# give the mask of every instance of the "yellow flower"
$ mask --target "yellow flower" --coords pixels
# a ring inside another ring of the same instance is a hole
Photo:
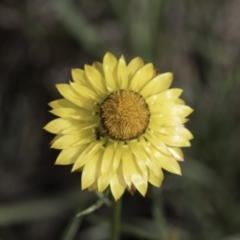
[[[149,183],[159,188],[164,177],[162,169],[181,175],[181,170],[177,161],[183,161],[183,154],[180,147],[186,147],[190,146],[189,140],[193,138],[192,133],[183,126],[187,120],[186,116],[190,114],[193,110],[184,103],[179,97],[182,93],[182,89],[168,89],[172,82],[172,73],[159,74],[154,68],[152,63],[144,64],[140,57],[136,57],[127,65],[123,56],[118,60],[110,53],[106,53],[103,59],[103,63],[94,62],[92,66],[86,64],[83,69],[72,69],[73,82],[69,84],[57,84],[57,89],[64,98],[48,103],[54,109],[49,111],[59,117],[47,124],[44,128],[48,131],[57,135],[52,142],[52,148],[62,150],[57,159],[56,164],[66,165],[73,164],[72,171],[82,171],[81,189],[97,190],[102,193],[109,185],[115,200],[119,199],[126,189],[133,194],[137,189],[144,197]]]

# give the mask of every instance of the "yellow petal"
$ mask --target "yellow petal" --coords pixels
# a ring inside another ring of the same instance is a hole
[[[153,152],[154,158],[155,156],[156,163],[164,169],[175,174],[181,175],[181,169],[178,163],[174,158],[166,156],[157,151],[158,150],[153,149],[152,154]]]
[[[124,149],[122,160],[123,175],[126,183],[128,187],[131,187],[132,183],[133,183],[137,190],[144,196],[145,196],[147,189],[147,180],[144,180],[141,172],[135,160],[128,147],[126,146]]]
[[[60,165],[66,165],[73,164],[76,160],[81,152],[83,151],[86,146],[87,145],[81,145],[83,146],[73,147],[72,147],[62,150],[58,156],[56,161],[55,164]]]
[[[61,95],[68,100],[76,105],[85,109],[92,109],[94,105],[88,101],[85,101],[85,99],[80,97],[81,96],[77,95],[69,84],[57,84],[56,86]]]
[[[152,129],[153,130],[157,132],[161,133],[164,128],[164,126],[158,125],[152,121],[151,121],[149,125],[150,126],[148,126],[152,133]]]
[[[122,165],[120,164],[118,169],[117,171],[112,178],[110,182],[111,191],[116,201],[121,197],[124,192],[126,188],[126,182],[125,182],[122,170]]]
[[[106,141],[106,139],[103,139],[99,141],[93,141],[90,143],[89,144],[77,159],[74,165],[73,166],[72,171],[74,171],[80,168],[85,165],[88,161],[98,153],[101,152],[101,149],[103,145]]]
[[[72,147],[62,150],[58,156],[56,161],[55,164],[60,165],[66,165],[73,164],[76,160],[79,155],[83,150],[86,146],[85,145],[81,145],[83,146]]]
[[[101,74],[103,76],[104,76],[103,67],[102,63],[98,62],[99,61],[94,61],[93,63],[93,67],[97,69]]]
[[[171,154],[168,149],[166,145],[164,144],[162,140],[157,137],[156,134],[153,134],[149,132],[148,131],[145,135],[145,136],[150,144],[154,146],[157,149],[166,155],[171,156]]]
[[[72,69],[72,77],[75,84],[76,82],[76,84],[90,88],[92,88],[92,86],[88,80],[86,74],[84,70],[80,69]]]
[[[108,66],[109,69],[112,73],[117,65],[117,61],[118,62],[116,58],[112,53],[108,52],[104,55],[103,62],[103,68],[104,70],[104,65]]]
[[[122,157],[122,169],[124,178],[126,183],[128,187],[130,187],[132,183],[132,171],[131,166],[132,168],[132,163],[131,163],[129,155],[130,155],[129,151],[127,146],[124,145]]]
[[[128,145],[130,148],[135,157],[136,162],[138,165],[143,175],[144,180],[145,179],[148,179],[148,175],[147,162],[151,161],[149,157],[147,155],[143,149],[141,144],[137,141],[130,141],[129,140]]]
[[[66,129],[61,131],[62,134],[75,134],[81,132],[83,130],[90,129],[94,129],[99,125],[98,122],[92,121],[94,122],[87,121],[89,122],[83,122],[77,121],[79,122],[72,125],[72,126]],[[66,120],[72,122],[76,120],[68,120],[70,119]]]
[[[86,129],[88,130],[83,130],[78,133],[79,134],[67,135],[60,135],[55,138],[51,147],[51,148],[60,149],[65,149],[71,146],[77,146],[91,142],[95,140],[95,135],[91,129]]]
[[[113,72],[115,71],[115,67],[117,66],[117,58],[116,60],[115,56],[108,52],[108,53],[105,54],[103,61],[103,67],[104,73],[106,84],[106,86],[109,92],[112,92],[116,90],[117,86],[115,80],[113,76]]]
[[[66,129],[61,131],[62,134],[67,135],[76,134],[82,131],[83,130],[81,126],[82,125],[77,124],[77,125],[72,126]],[[88,121],[87,123],[86,121],[86,125],[89,125]],[[97,127],[97,124],[94,125],[92,124],[94,126],[96,125]]]
[[[117,142],[116,140],[114,143],[114,152],[115,152],[113,160],[113,171],[112,169],[113,173],[119,168],[117,167],[119,167],[122,156],[123,148],[123,142],[121,141]]]
[[[105,94],[107,91],[103,77],[101,73],[95,68],[91,66],[87,65],[85,65],[85,72],[87,77],[93,88],[97,91],[102,94]]]
[[[109,66],[104,66],[104,71],[106,83],[106,85],[108,92],[114,92],[117,88],[117,86],[113,77],[113,73],[111,72],[110,71],[108,67]]]
[[[183,161],[184,159],[184,155],[180,147],[168,147],[169,151],[171,152],[173,157],[177,160],[179,161]]]
[[[81,109],[79,108],[57,108],[50,111],[50,112],[57,116],[64,118],[70,118],[85,121],[93,121],[98,119],[100,118],[96,115],[93,115],[94,113],[90,111]]]
[[[128,73],[129,77],[129,80],[131,80],[133,75],[138,71],[136,70],[138,70],[144,66],[144,63],[142,59],[143,58],[137,57],[133,59],[132,59],[128,65],[127,68]]]
[[[160,187],[164,177],[162,170],[161,171],[162,174],[161,177],[156,177],[154,173],[153,173],[150,169],[148,173],[149,178],[148,181],[153,185],[157,187]]]
[[[180,136],[188,140],[194,139],[193,138],[193,136],[191,132],[186,128],[182,125],[175,126],[171,127],[160,127],[156,125],[151,124],[149,127],[150,128],[153,130],[157,131],[157,133],[160,133],[164,135],[173,136]]]
[[[57,140],[63,136],[62,134],[60,134],[56,135],[51,141],[50,144],[52,144]]]
[[[81,136],[80,136],[77,134],[73,135],[67,135],[59,136],[53,143],[51,147],[51,148],[60,149],[65,149],[71,146],[73,146],[73,144],[81,140]]]
[[[83,168],[82,175],[82,190],[87,188],[93,184],[97,179],[99,176],[100,169],[102,160],[102,154],[97,154],[85,164]]]
[[[49,105],[49,106],[53,108],[75,108],[77,105],[71,102],[66,99],[61,99],[53,101],[47,104]]]
[[[83,130],[81,131],[77,134],[74,135],[78,135],[82,138],[77,142],[72,145],[73,146],[77,146],[92,142],[96,140],[96,135],[91,131],[93,130],[90,130],[86,129],[88,130]]]
[[[59,133],[65,129],[71,127],[72,125],[72,123],[68,120],[60,118],[56,118],[58,119],[55,119],[48,123],[44,128],[46,130],[52,133],[56,133],[55,134]]]
[[[176,116],[166,115],[162,116],[160,113],[160,115],[156,114],[152,114],[151,117],[151,121],[149,125],[152,123],[153,124],[163,127],[169,127],[180,126],[184,123],[187,122],[188,119]]]
[[[83,84],[85,80],[84,78],[84,74],[85,74],[83,70],[81,69],[76,68],[71,70],[72,76],[72,78],[74,82],[79,84]]]
[[[155,114],[170,115],[174,116],[185,117],[189,115],[189,114],[193,112],[193,109],[188,106],[184,105],[177,105],[172,102],[166,102],[168,103],[160,104],[154,104],[149,106],[149,107],[151,114]]]
[[[184,105],[177,105],[173,106],[170,110],[170,113],[174,115],[177,115],[181,117],[185,117],[192,113],[193,111],[193,109],[188,106]]]
[[[155,132],[154,135],[161,141],[165,144],[169,146],[176,147],[187,147],[191,145],[189,141],[185,138],[179,135],[168,135],[160,134]]]
[[[172,102],[176,103],[175,104],[181,105],[185,105],[185,101],[179,98],[178,98]]]
[[[113,174],[111,174],[107,176],[100,176],[97,181],[98,189],[99,192],[103,192],[108,186],[109,185],[111,180],[113,176]]]
[[[88,187],[88,191],[92,191],[97,189],[97,181],[95,181],[92,185]]]
[[[176,99],[182,94],[183,90],[181,89],[170,89],[165,91],[164,91],[160,93],[153,95],[150,96],[146,98],[146,102],[149,104],[153,104],[165,102],[177,100]]]
[[[88,103],[94,103],[94,101],[97,102],[101,102],[102,99],[100,95],[98,94],[92,89],[88,87],[82,85],[78,85],[80,84],[70,82],[70,84],[74,90],[75,90],[77,95],[79,95],[79,99],[84,98],[90,102]]]
[[[158,75],[146,84],[140,92],[140,94],[146,98],[153,95],[161,93],[163,91],[167,90],[171,84],[172,83],[173,77],[172,73],[166,73]]]
[[[138,174],[134,174],[132,178],[132,181],[137,190],[141,193],[142,196],[145,196],[147,191],[148,185],[147,180],[144,180],[144,179],[139,173],[139,169],[136,168],[138,172],[137,172]],[[136,164],[135,167],[137,166]]]
[[[154,73],[154,69],[152,64],[150,63],[145,65],[137,71],[133,77],[131,83],[130,81],[130,85],[129,89],[134,91],[139,92],[142,88],[144,86],[151,80]]]
[[[138,161],[136,162],[141,162],[140,165],[144,165],[144,162],[146,166],[147,162],[151,161],[150,157],[147,154],[145,150],[146,150],[146,146],[141,144],[143,143],[140,140],[140,143],[134,142],[130,142],[129,140],[128,144],[131,150],[135,157]],[[146,141],[145,144],[147,144]],[[142,171],[145,172],[145,170]],[[141,140],[143,140],[142,138]]]
[[[114,144],[110,142],[108,142],[106,148],[102,151],[104,151],[102,159],[101,168],[101,176],[108,176],[109,171],[113,170],[112,169],[112,166],[114,154]]]
[[[145,153],[140,150],[141,148],[145,150],[148,154],[146,155],[148,155],[146,163],[147,167],[154,173],[157,178],[161,177],[161,170],[153,160],[152,162],[152,157],[151,144],[144,139],[145,138],[140,138],[140,142],[142,146],[138,151],[140,155],[146,156],[143,154]],[[138,158],[140,158],[139,156]]]
[[[162,103],[158,103],[149,105],[149,109],[152,115],[155,114],[162,115],[163,117],[165,113],[165,116],[167,112],[169,116],[169,112],[168,111],[176,104],[173,102],[164,102]]]
[[[129,82],[128,79],[128,74],[125,60],[123,56],[121,56],[121,58],[119,60],[117,70],[117,74],[118,84],[116,85],[120,86],[120,89],[128,89]]]
[[[181,170],[179,165],[176,160],[172,157],[167,156],[163,154],[155,148],[153,146],[151,149],[152,151],[153,161],[155,161],[158,166],[170,172],[181,175]]]
[[[193,139],[193,135],[192,134],[187,128],[183,127],[176,127],[175,130],[177,133],[178,134],[183,137],[189,140]]]

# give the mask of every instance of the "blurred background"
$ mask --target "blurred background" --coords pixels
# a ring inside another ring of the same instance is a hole
[[[75,213],[88,207],[98,199],[95,194],[80,190],[80,173],[70,174],[71,166],[53,166],[59,151],[49,149],[49,143],[54,136],[41,129],[45,124],[54,118],[48,111],[47,103],[60,97],[53,84],[69,82],[71,68],[82,68],[85,63],[90,64],[95,60],[101,61],[106,51],[112,51],[118,58],[123,53],[128,61],[135,56],[141,56],[145,62],[153,62],[160,72],[173,71],[175,78],[174,87],[184,88],[183,98],[195,110],[186,126],[195,134],[191,148],[185,149],[185,162],[180,164],[184,172],[182,177],[166,173],[163,185],[160,189],[150,188],[145,199],[137,193],[133,197],[126,193],[123,198],[122,223],[121,233],[124,240],[148,239],[163,240],[240,240],[240,48],[240,1],[235,0],[55,0],[2,0],[0,4],[0,240],[109,240],[109,209],[105,206],[88,216],[74,220]]]

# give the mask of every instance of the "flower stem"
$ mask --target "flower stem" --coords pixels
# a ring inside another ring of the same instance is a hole
[[[82,217],[78,217],[78,219],[75,215],[69,224],[62,237],[61,240],[71,240],[75,239],[75,238],[77,234],[77,232],[82,222]]]
[[[111,226],[111,240],[119,240],[120,238],[120,222],[121,206],[121,199],[119,199],[119,200],[113,203],[112,208]]]

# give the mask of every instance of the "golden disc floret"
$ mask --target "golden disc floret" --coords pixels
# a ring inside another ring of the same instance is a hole
[[[112,139],[121,141],[137,139],[139,137],[144,133],[149,123],[150,112],[147,104],[143,97],[138,93],[133,91],[125,90],[121,89],[112,93],[105,99],[101,105],[100,110],[101,123],[103,127],[107,133]]]

